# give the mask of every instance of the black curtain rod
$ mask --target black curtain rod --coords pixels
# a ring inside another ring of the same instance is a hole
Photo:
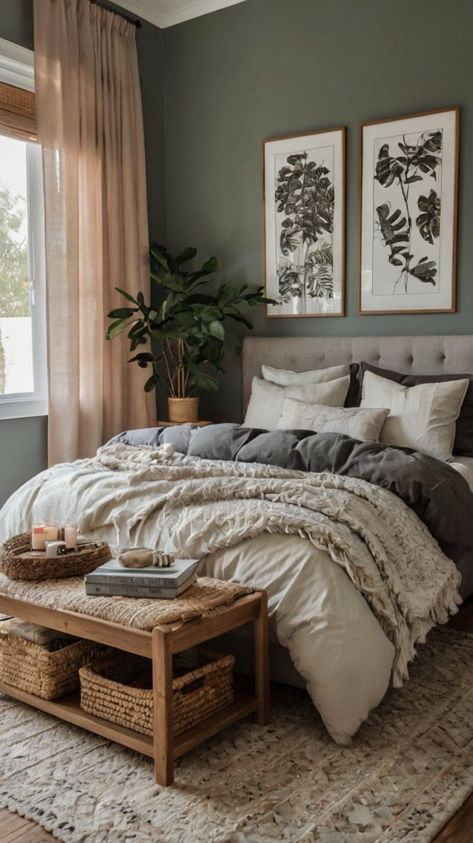
[[[142,28],[142,22],[137,18],[133,18],[122,12],[111,9],[104,3],[100,2],[100,0],[90,0],[91,3],[100,7],[112,13],[117,15],[136,27],[138,29]]]

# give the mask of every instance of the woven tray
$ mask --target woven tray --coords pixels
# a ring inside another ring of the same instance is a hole
[[[42,646],[9,634],[5,631],[9,621],[1,621],[0,626],[0,678],[2,682],[42,698],[50,700],[61,696],[79,687],[79,669],[90,660],[103,655],[105,648],[93,642],[79,640],[58,650],[51,652]]]
[[[149,736],[153,735],[153,693],[151,689],[131,686],[132,682],[139,676],[151,671],[149,660],[112,650],[111,654],[81,668],[79,672],[81,688],[81,706],[86,712]],[[173,680],[173,724],[174,734],[180,734],[220,709],[234,701],[233,678],[234,657],[200,649],[198,653],[201,666]]]
[[[11,579],[37,581],[49,579],[79,576],[91,572],[100,565],[111,559],[111,553],[108,544],[91,542],[78,551],[51,558],[44,556],[32,556],[31,537],[29,533],[24,533],[13,537],[0,546],[0,570]]]

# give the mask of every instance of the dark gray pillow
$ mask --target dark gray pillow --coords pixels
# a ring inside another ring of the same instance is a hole
[[[257,429],[244,427],[231,423],[218,424],[206,426],[196,430],[189,445],[187,455],[207,459],[232,461],[236,459],[241,448],[261,432]]]
[[[311,431],[289,430],[276,430],[268,432],[256,430],[257,435],[241,448],[237,456],[238,461],[254,463],[262,463],[266,465],[280,466],[285,468],[297,470],[304,470],[304,466],[299,449],[299,445],[301,438],[314,436]]]
[[[146,445],[156,445],[160,444],[160,436],[163,428],[157,427],[141,429],[136,429],[129,431],[124,431],[116,435],[106,443],[106,445],[123,444],[139,446]]]
[[[363,361],[359,364],[354,364],[350,366],[351,379],[346,406],[359,406],[361,399],[363,378],[366,371],[408,387],[426,383],[438,383],[464,379],[469,379],[469,385],[461,408],[459,417],[456,423],[456,431],[453,451],[453,455],[473,456],[473,376],[469,374],[435,375],[409,375],[375,366]]]
[[[164,444],[172,444],[176,452],[186,454],[192,437],[199,428],[195,427],[191,423],[167,428],[160,427],[141,429],[136,429],[122,432],[114,437],[106,444],[111,445],[120,443],[135,446],[158,446]]]

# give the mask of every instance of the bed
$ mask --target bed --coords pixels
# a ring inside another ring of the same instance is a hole
[[[463,598],[473,592],[473,497],[468,485],[469,464],[457,456],[458,468],[420,459],[414,463],[422,482],[403,487],[371,482],[378,452],[374,453],[368,475],[313,469],[313,453],[306,450],[307,434],[295,433],[289,445],[310,460],[301,468],[289,469],[276,461],[257,460],[262,431],[247,435],[237,424],[187,432],[147,431],[144,439],[125,432],[94,458],[48,470],[26,484],[12,496],[0,513],[0,539],[29,527],[32,519],[77,522],[84,533],[116,544],[141,543],[201,557],[201,573],[263,586],[268,590],[273,644],[273,677],[306,686],[333,739],[347,744],[371,710],[380,702],[391,682],[399,685],[408,678],[408,665],[432,625],[445,622]],[[263,364],[301,372],[360,361],[410,374],[445,375],[473,372],[473,337],[437,337],[246,338],[243,349],[242,382],[243,410],[249,401],[252,381]],[[320,437],[310,439],[319,459]],[[458,554],[456,567],[451,560],[453,543]],[[347,443],[358,460],[357,445]],[[399,451],[404,463],[413,459]],[[323,440],[325,455],[330,438]],[[244,640],[239,646],[244,660]]]

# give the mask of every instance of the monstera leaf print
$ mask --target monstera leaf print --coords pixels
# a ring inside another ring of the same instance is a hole
[[[390,215],[390,205],[386,203],[376,208],[382,237],[385,244],[390,249],[389,262],[395,266],[403,266],[403,261],[401,258],[405,259],[409,254],[409,229],[406,217],[402,215],[401,211],[397,209]]]
[[[428,197],[421,195],[418,199],[418,208],[421,212],[416,219],[416,224],[423,239],[432,244],[434,243],[434,238],[438,238],[440,233],[440,219],[441,203],[440,198],[435,190],[430,190]]]
[[[415,267],[409,267],[409,274],[415,277],[420,281],[424,283],[436,284],[437,267],[435,261],[431,260],[424,256]]]
[[[438,192],[431,188],[427,195],[419,195],[416,201],[410,194],[411,186],[428,178],[436,180],[442,154],[442,132],[436,130],[403,137],[396,143],[383,143],[378,152],[374,178],[384,189],[390,189],[390,200],[393,193],[393,188],[397,188],[401,207],[392,207],[392,201],[384,202],[376,207],[377,222],[383,243],[388,251],[388,263],[401,269],[401,274],[394,283],[393,292],[397,290],[402,279],[404,291],[408,293],[408,281],[411,276],[423,283],[437,284],[437,270],[436,261],[424,255],[414,266],[413,229],[415,225],[424,241],[432,245],[440,233],[441,200]],[[419,212],[415,218],[411,207],[415,201]]]

